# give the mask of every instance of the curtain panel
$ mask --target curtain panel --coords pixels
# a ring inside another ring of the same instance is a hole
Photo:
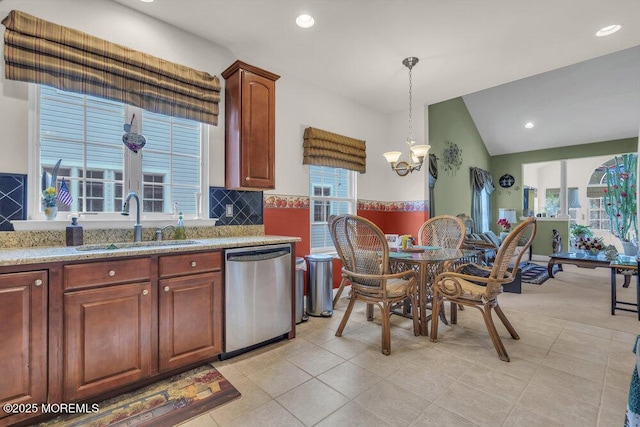
[[[304,130],[303,155],[303,164],[309,164],[347,169],[363,173],[366,171],[366,145],[365,141],[352,138],[322,130],[310,127]]]
[[[118,101],[154,112],[216,125],[218,121],[220,93],[220,83],[218,77],[158,58],[87,34],[83,32],[52,23],[13,9],[2,22],[6,28],[4,39],[5,75],[7,79],[48,85],[62,90],[85,94]]]
[[[493,179],[488,171],[475,167],[471,167],[470,170],[472,190],[472,197],[471,216],[478,231],[482,226],[482,206],[481,199],[482,191],[486,190],[489,195],[493,192],[495,188],[493,183]],[[488,230],[480,230],[484,232]]]
[[[435,201],[434,190],[438,176],[438,169],[437,158],[435,154],[429,154],[429,176],[428,180],[429,196],[429,218],[435,216]]]

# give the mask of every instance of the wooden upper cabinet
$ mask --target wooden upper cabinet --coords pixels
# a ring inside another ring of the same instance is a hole
[[[225,80],[225,187],[229,189],[252,190],[275,189],[275,82],[279,76],[237,60],[221,74]]]

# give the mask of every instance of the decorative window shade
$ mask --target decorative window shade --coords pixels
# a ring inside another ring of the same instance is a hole
[[[65,27],[49,22],[13,9],[2,22],[6,27],[4,42],[5,74],[7,79],[43,84],[60,89],[119,101],[154,112],[216,125],[219,113],[220,85],[218,77],[177,64]]]
[[[315,128],[310,127],[305,129],[304,136],[304,143],[303,164],[309,164],[346,169],[364,173],[366,169],[366,142]]]
[[[587,198],[595,198],[604,197],[607,187],[605,186],[588,186],[587,189]]]

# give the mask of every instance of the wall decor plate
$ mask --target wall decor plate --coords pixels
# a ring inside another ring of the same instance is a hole
[[[499,185],[504,188],[508,188],[512,187],[515,182],[515,180],[513,176],[509,174],[505,174],[499,178]]]

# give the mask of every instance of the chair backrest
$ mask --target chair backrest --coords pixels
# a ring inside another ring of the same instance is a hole
[[[487,295],[496,294],[501,292],[501,285],[512,280],[511,273],[508,272],[509,265],[513,262],[514,255],[517,248],[523,239],[526,239],[526,243],[520,253],[516,256],[514,268],[512,273],[516,275],[517,267],[523,255],[528,249],[531,244],[537,229],[537,225],[535,217],[529,217],[516,226],[504,239],[496,255],[492,270],[489,277],[491,279],[487,285]]]
[[[461,219],[461,220],[465,226],[465,232],[466,234],[470,234],[475,232],[474,223],[473,219],[467,215],[463,213],[456,215],[456,217]]]
[[[348,271],[360,274],[377,275],[389,273],[389,250],[387,241],[381,230],[372,222],[362,217],[351,215],[339,215],[329,220],[330,233],[339,256],[343,264],[343,268]],[[371,286],[380,286],[380,279],[371,279],[358,282],[361,284]]]
[[[429,219],[421,226],[418,235],[418,239],[419,245],[435,246],[439,246],[443,248],[460,249],[463,243],[465,236],[465,226],[463,222],[460,218],[450,215],[440,215]]]

